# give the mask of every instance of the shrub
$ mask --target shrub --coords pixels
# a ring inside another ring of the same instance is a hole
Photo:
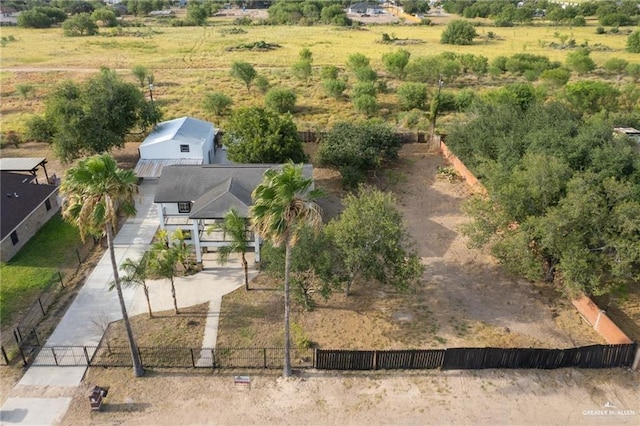
[[[203,105],[204,110],[214,114],[220,116],[227,112],[229,108],[233,103],[232,99],[228,96],[220,92],[216,92],[214,93],[206,94],[205,99]]]
[[[300,80],[304,81],[308,80],[312,73],[312,69],[311,62],[307,60],[299,60],[293,64],[292,69],[292,74]]]
[[[339,74],[339,69],[335,66],[323,66],[321,70],[321,78],[322,80],[333,79],[337,79]]]
[[[254,85],[257,87],[260,92],[264,94],[268,91],[270,87],[270,83],[268,82],[267,78],[262,75],[257,75],[254,81]]]
[[[353,98],[353,104],[356,111],[362,114],[367,116],[371,116],[375,114],[378,110],[378,105],[375,96],[367,95],[363,95]]]
[[[460,112],[464,112],[466,110],[472,105],[476,98],[476,91],[469,89],[464,89],[456,93],[454,101],[455,103],[455,109]]]
[[[423,83],[404,83],[397,89],[397,94],[401,110],[424,109],[426,104],[427,92],[427,86]]]
[[[373,82],[362,82],[358,83],[354,86],[352,96],[353,98],[364,95],[372,96],[376,97],[376,88]]]
[[[603,26],[598,26],[596,29],[596,34],[605,34],[606,32],[606,31]]]
[[[22,139],[19,134],[13,131],[8,131],[7,133],[2,135],[2,137],[0,141],[0,147],[4,148],[4,147],[8,145],[13,145],[17,149],[22,142]]]
[[[89,36],[94,35],[98,33],[98,27],[97,25],[88,13],[81,13],[68,18],[63,24],[63,28],[65,36]]]
[[[630,34],[627,40],[627,46],[626,44],[627,51],[631,52],[632,53],[640,53],[640,30],[637,30]]]
[[[473,40],[477,35],[476,30],[470,22],[465,20],[454,20],[447,25],[447,27],[441,36],[441,43],[445,44],[462,45],[471,45]]]
[[[356,77],[359,81],[364,82],[374,81],[378,78],[377,74],[375,70],[369,66],[365,66],[367,67],[362,67],[355,70]]]
[[[544,70],[540,76],[540,77],[544,82],[552,86],[558,87],[562,87],[569,81],[570,75],[570,71],[565,68],[557,68],[553,69]]]
[[[337,79],[333,79],[329,78],[322,81],[323,88],[328,95],[337,99],[342,97],[343,93],[346,89],[347,85],[343,80]]]
[[[17,91],[19,97],[23,99],[27,99],[34,91],[35,89],[33,85],[28,83],[26,84],[17,84],[16,87],[16,93]]]
[[[295,94],[291,89],[283,88],[272,88],[267,93],[265,97],[265,105],[269,108],[279,113],[293,112],[294,111],[297,98]]]

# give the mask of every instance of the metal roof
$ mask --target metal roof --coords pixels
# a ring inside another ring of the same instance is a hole
[[[159,123],[151,133],[145,138],[140,147],[161,143],[172,140],[188,140],[192,142],[198,142],[203,145],[206,141],[207,137],[213,129],[214,135],[216,131],[213,124],[209,122],[185,116],[185,117]]]
[[[198,165],[202,164],[203,159],[193,158],[182,158],[178,159],[163,159],[159,160],[149,159],[140,159],[136,165],[134,171],[137,176],[141,178],[157,178],[161,176],[163,168],[166,166],[177,165]]]
[[[10,158],[0,158],[0,171],[23,172],[27,171],[32,172],[40,166],[46,163],[46,158],[17,158],[14,157]]]

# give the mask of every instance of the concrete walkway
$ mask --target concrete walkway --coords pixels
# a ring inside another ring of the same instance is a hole
[[[58,425],[70,405],[75,388],[79,386],[86,371],[86,367],[51,367],[38,365],[41,360],[37,357],[0,409],[0,424],[47,425]],[[116,292],[107,290],[113,277],[109,253],[106,252],[87,280],[55,330],[44,346],[96,346],[102,337],[102,331],[93,323],[106,317],[110,321],[122,319],[121,312]],[[225,267],[217,267],[213,253],[204,257],[204,270],[196,275],[175,279],[176,295],[179,308],[209,302],[210,306],[205,328],[203,348],[215,347],[222,296],[243,285],[243,272],[239,261],[234,255]],[[138,259],[148,247],[159,226],[157,209],[153,202],[155,182],[145,181],[140,187],[140,197],[137,201],[137,215],[126,222],[114,240],[116,258],[119,264],[127,258]],[[154,311],[174,309],[169,285],[166,280],[149,281],[151,306]],[[122,289],[129,316],[147,313],[147,305],[142,289]],[[12,396],[12,394],[44,395],[40,398]],[[59,357],[77,356],[63,351]],[[253,263],[253,258],[248,258],[249,263]]]

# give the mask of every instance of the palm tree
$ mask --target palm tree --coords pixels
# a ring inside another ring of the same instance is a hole
[[[252,194],[254,203],[251,209],[251,223],[256,233],[269,241],[275,246],[285,245],[285,263],[284,286],[285,303],[284,322],[285,339],[283,376],[287,377],[291,376],[290,341],[290,301],[289,292],[291,253],[291,248],[295,245],[304,225],[308,225],[315,229],[319,229],[322,224],[321,209],[313,200],[323,194],[318,190],[310,190],[314,180],[305,178],[302,173],[302,167],[290,162],[282,166],[282,170],[269,169],[265,172],[262,183],[257,186]]]
[[[129,343],[135,377],[141,377],[144,373],[142,364],[127,313],[122,291],[113,244],[113,231],[118,218],[118,211],[127,216],[133,216],[136,212],[133,197],[137,190],[137,178],[132,171],[119,169],[115,160],[110,154],[105,153],[92,156],[79,161],[77,165],[67,170],[65,177],[60,187],[60,192],[65,198],[63,209],[63,217],[68,221],[75,223],[78,227],[83,241],[88,233],[93,236],[106,234],[115,285],[121,309]]]
[[[147,302],[149,319],[153,317],[149,294],[149,289],[146,283],[146,279],[148,275],[149,263],[149,259],[150,255],[149,252],[145,252],[139,260],[133,260],[128,258],[121,264],[120,269],[127,274],[121,277],[120,278],[121,284],[125,287],[142,287]],[[108,290],[112,290],[115,286],[115,282],[112,287]]]
[[[212,226],[207,229],[207,233],[218,231],[223,232],[225,241],[228,234],[230,238],[229,244],[219,248],[218,253],[218,261],[220,265],[226,264],[231,253],[240,253],[241,261],[244,271],[245,290],[249,291],[248,272],[248,264],[245,255],[249,248],[247,237],[247,219],[241,216],[235,208],[232,208],[225,216],[223,222]]]
[[[180,241],[174,241],[170,246],[166,230],[162,230],[158,232],[158,239],[152,246],[149,261],[149,267],[154,273],[162,277],[170,280],[171,288],[171,292],[173,300],[175,315],[179,314],[176,295],[174,278],[178,275],[178,270],[177,265],[179,264],[180,254],[182,249]]]

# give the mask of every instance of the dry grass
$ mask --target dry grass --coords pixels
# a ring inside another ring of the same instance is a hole
[[[440,45],[439,39],[444,26],[372,25],[360,30],[344,29],[326,26],[245,26],[246,34],[225,35],[220,31],[230,26],[228,19],[211,20],[211,26],[202,28],[182,28],[158,26],[146,21],[147,28],[124,28],[125,35],[140,31],[145,37],[123,36],[108,37],[109,29],[95,37],[63,37],[61,29],[32,30],[17,28],[3,29],[3,36],[14,36],[16,40],[3,47],[0,77],[2,104],[2,131],[11,130],[21,131],[31,114],[42,112],[44,99],[55,83],[64,79],[83,80],[102,66],[118,69],[127,80],[134,81],[130,71],[137,64],[145,65],[154,72],[157,84],[154,98],[162,106],[167,118],[189,115],[211,120],[224,125],[224,117],[210,117],[203,112],[202,103],[206,93],[220,91],[232,97],[235,106],[263,105],[263,95],[254,89],[249,95],[237,79],[230,78],[228,71],[232,62],[241,60],[251,63],[275,85],[293,88],[299,97],[295,118],[301,128],[328,127],[338,120],[359,118],[348,99],[336,100],[325,96],[320,85],[319,74],[321,66],[336,65],[343,68],[350,53],[361,53],[369,57],[375,69],[382,70],[382,54],[403,47],[416,57],[446,52],[481,54],[491,58],[523,52],[547,56],[552,60],[564,61],[568,51],[549,47],[549,42],[558,41],[557,34],[567,35],[578,43],[599,44],[610,47],[610,51],[595,51],[591,55],[600,66],[611,57],[621,57],[636,63],[640,58],[624,51],[627,36],[622,33],[595,35],[595,22],[586,27],[531,26],[510,28],[478,27],[479,37],[473,46]],[[309,82],[301,82],[291,77],[290,68],[304,47],[313,51],[315,75]],[[387,93],[379,96],[380,118],[392,122],[400,120],[395,95]],[[281,45],[279,49],[267,52],[228,52],[228,47],[260,40]],[[391,34],[400,39],[416,39],[422,43],[399,46],[381,43],[383,33]],[[35,93],[28,99],[19,98],[15,85],[27,83],[35,87]],[[494,40],[486,37],[490,31],[498,35]],[[444,22],[445,18],[434,18],[436,24]],[[390,81],[392,87],[398,82]]]

